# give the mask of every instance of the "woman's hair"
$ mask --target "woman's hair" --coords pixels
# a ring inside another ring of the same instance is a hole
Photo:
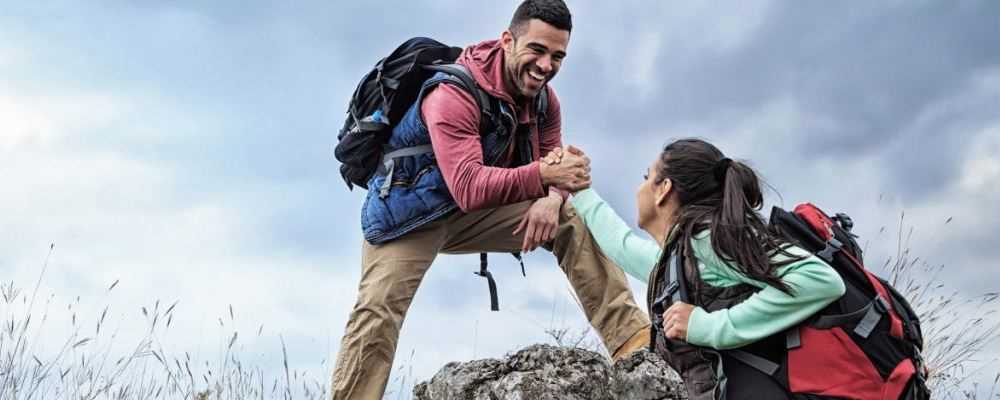
[[[660,183],[667,179],[671,179],[673,190],[677,193],[680,205],[675,219],[678,230],[675,243],[689,243],[695,235],[707,229],[710,233],[712,249],[723,259],[749,278],[762,282],[788,293],[790,288],[776,275],[776,268],[801,259],[787,252],[787,241],[774,234],[765,223],[758,211],[763,207],[763,197],[760,182],[754,170],[742,162],[731,160],[712,144],[700,139],[681,139],[667,145],[661,153],[656,173],[656,183]],[[790,256],[786,261],[772,262],[772,256],[778,253]]]

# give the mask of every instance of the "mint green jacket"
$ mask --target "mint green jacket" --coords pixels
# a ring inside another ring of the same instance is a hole
[[[832,267],[805,250],[794,246],[789,248],[790,253],[807,257],[779,268],[777,274],[791,289],[792,295],[747,277],[733,268],[713,251],[708,232],[704,231],[692,238],[692,246],[703,281],[714,287],[728,287],[740,284],[749,284],[763,289],[738,305],[710,313],[696,306],[690,317],[686,341],[691,344],[719,349],[728,349],[741,347],[785,330],[811,316],[842,296],[845,290],[843,281]],[[571,201],[604,253],[628,274],[646,284],[662,250],[655,241],[636,235],[628,226],[592,188],[574,194]]]

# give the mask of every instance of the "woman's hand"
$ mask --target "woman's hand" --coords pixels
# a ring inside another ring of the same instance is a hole
[[[688,325],[691,314],[695,306],[681,302],[675,302],[663,313],[663,330],[667,338],[672,339],[686,341],[688,329]]]
[[[552,150],[543,158],[543,162],[549,165],[553,165],[561,163],[562,159],[563,152],[561,147],[557,147]]]

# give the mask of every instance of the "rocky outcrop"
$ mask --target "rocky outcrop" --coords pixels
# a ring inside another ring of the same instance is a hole
[[[544,345],[533,345],[501,359],[489,359],[460,363],[455,362],[447,364],[430,380],[414,387],[414,400],[619,400],[672,400],[685,398],[683,386],[678,376],[657,355],[644,351],[637,352],[613,365],[602,355],[582,349]]]

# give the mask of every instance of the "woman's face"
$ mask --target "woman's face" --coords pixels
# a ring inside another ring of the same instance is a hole
[[[658,191],[658,187],[662,186],[663,182],[657,183],[658,168],[660,162],[658,157],[648,169],[641,184],[638,189],[637,196],[638,220],[638,226],[642,229],[648,232],[656,225],[655,221],[659,218],[659,212],[657,204]]]
[[[639,227],[648,233],[662,245],[667,238],[667,233],[674,222],[674,218],[679,206],[676,194],[672,196],[673,182],[669,179],[660,179],[658,171],[662,168],[658,157],[648,169],[643,181],[637,192],[637,206],[639,215],[638,222]]]

